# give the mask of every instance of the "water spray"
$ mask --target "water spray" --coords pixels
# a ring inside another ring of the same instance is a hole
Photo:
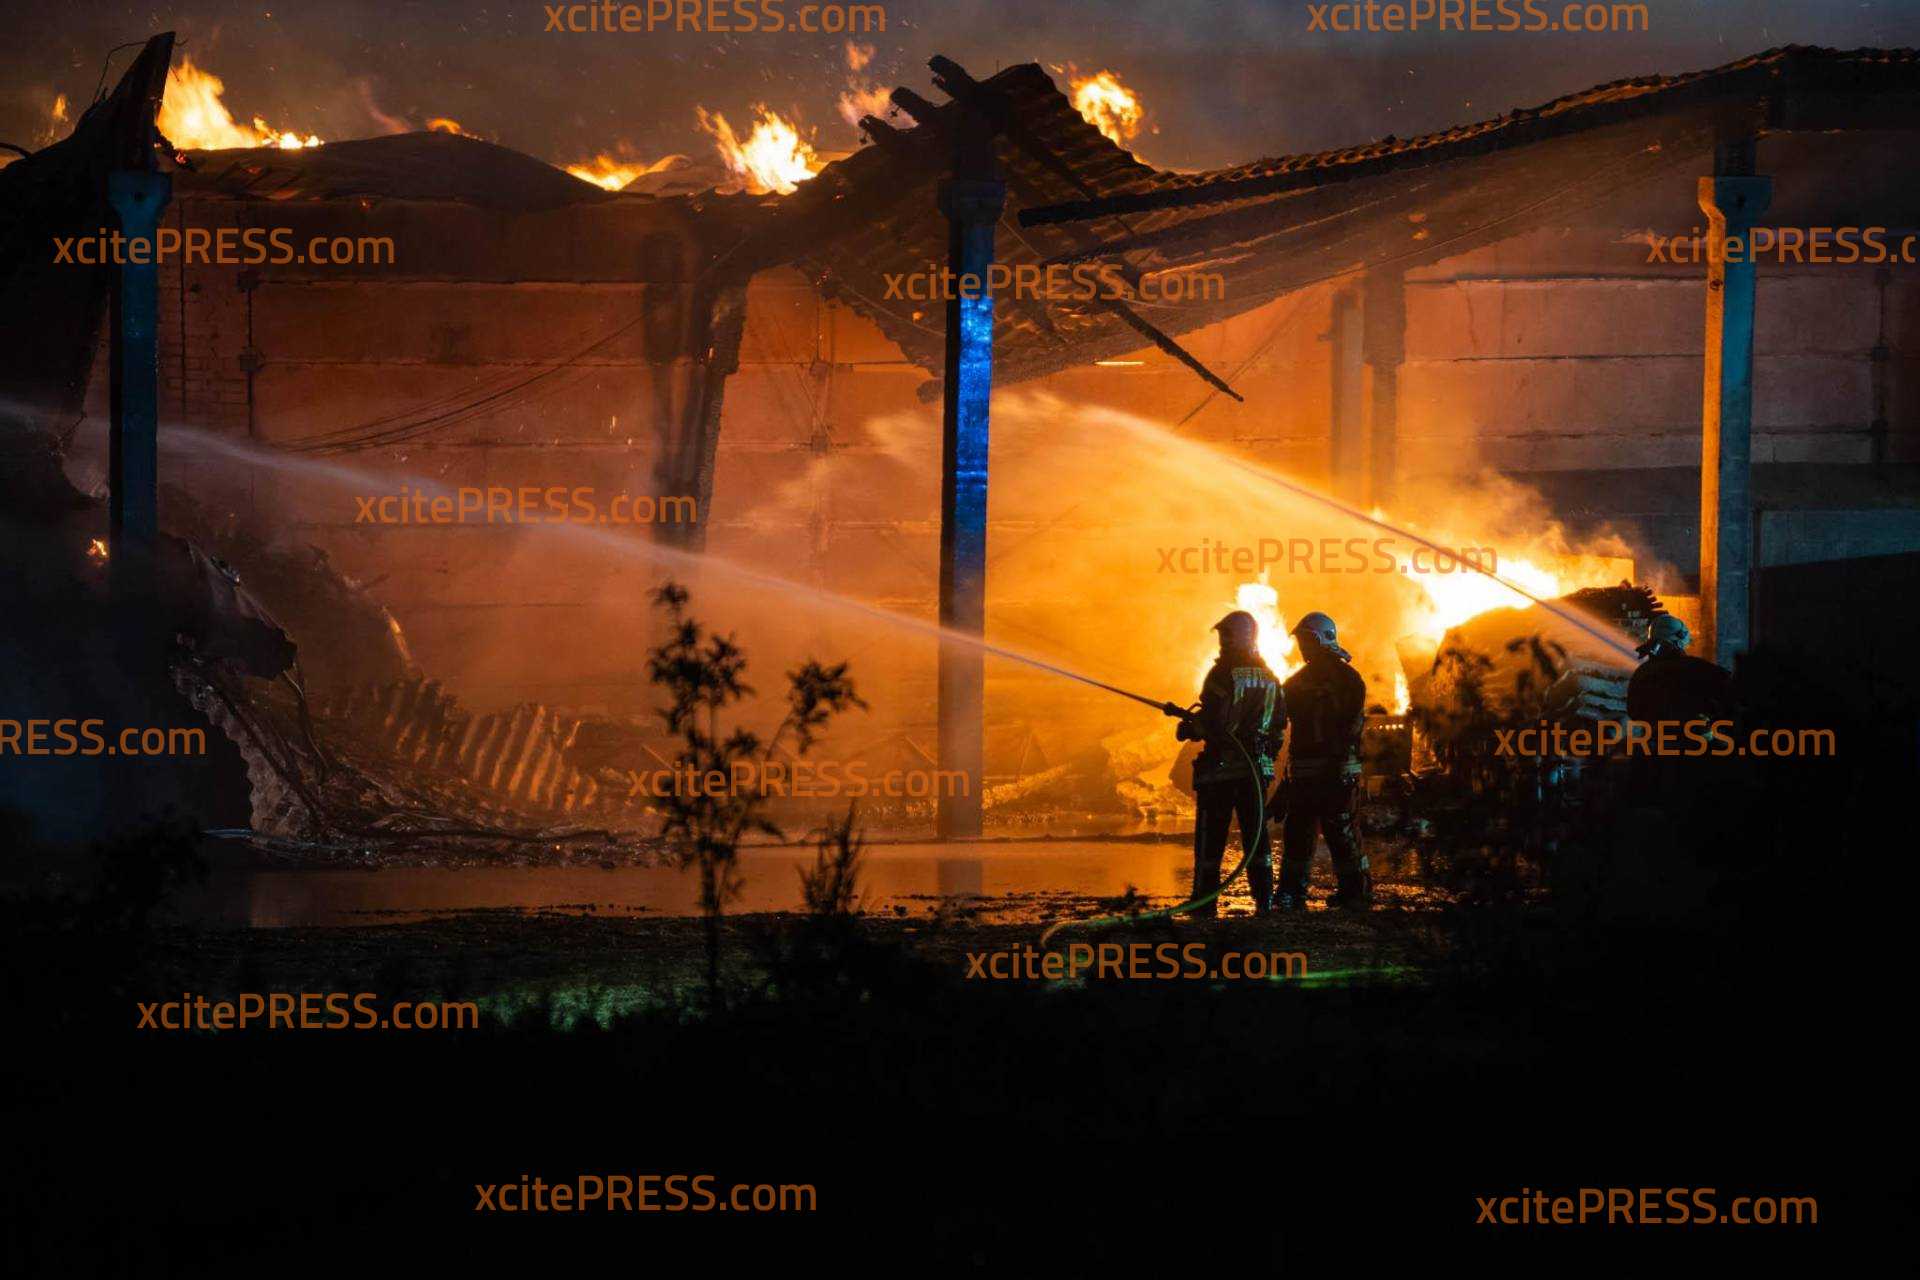
[[[620,553],[713,572],[764,588],[803,592],[824,607],[877,620],[948,643],[956,643],[1134,701],[1180,719],[1190,717],[1194,710],[1114,686],[1029,654],[989,643],[979,636],[956,631],[727,560],[635,539],[595,525],[555,525],[552,530]],[[169,432],[160,439],[163,447],[191,441],[203,448],[257,464],[321,474],[334,483],[359,486],[372,478],[366,473],[344,465],[289,458],[276,451],[241,444],[213,433],[169,423]],[[1075,925],[1091,927],[1167,917],[1199,909],[1216,900],[1244,874],[1255,842],[1242,833],[1242,860],[1214,892],[1174,906],[1140,914],[1054,922],[1041,937],[1042,947],[1060,929]],[[1259,468],[1231,459],[1218,459],[1240,471],[1374,527],[1384,529],[1438,551],[1438,543]],[[1633,649],[1574,611],[1540,597],[1476,564],[1467,566],[1533,602],[1633,660]],[[1266,818],[1264,779],[1251,753],[1237,739],[1228,737],[1246,762],[1257,792],[1255,832],[1263,832]],[[416,477],[402,477],[419,490],[446,493],[446,486]]]
[[[1138,435],[1161,441],[1163,447],[1202,451],[1213,461],[1358,522],[1419,544],[1437,553],[1448,551],[1444,546],[1408,528],[1403,527],[1257,465],[1219,453],[1193,441],[1177,437],[1161,427],[1120,414],[1118,424]],[[1479,563],[1463,561],[1461,566],[1504,587],[1621,655],[1629,668],[1637,664],[1640,658],[1635,648],[1618,634],[1573,608],[1541,596]]]

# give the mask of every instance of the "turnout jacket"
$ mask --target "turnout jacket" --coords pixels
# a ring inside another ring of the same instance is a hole
[[[1274,758],[1283,739],[1287,722],[1286,705],[1278,679],[1259,654],[1221,654],[1204,678],[1197,721],[1206,743],[1194,763],[1193,779],[1196,786],[1249,777],[1246,756],[1251,756],[1265,781],[1274,775]]]
[[[1652,654],[1632,675],[1627,686],[1627,708],[1629,719],[1651,723],[1663,721],[1686,723],[1699,719],[1714,720],[1735,718],[1736,704],[1733,679],[1726,670],[1711,662],[1682,652],[1663,649]]]
[[[1365,716],[1366,681],[1346,662],[1326,654],[1315,657],[1285,682],[1283,690],[1294,728],[1288,773],[1295,778],[1353,777],[1361,773],[1359,751]]]

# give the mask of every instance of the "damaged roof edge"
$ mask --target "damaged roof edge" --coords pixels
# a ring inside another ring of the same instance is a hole
[[[1786,45],[1715,68],[1673,76],[1648,76],[1615,81],[1486,120],[1404,140],[1392,136],[1361,146],[1275,158],[1224,170],[1172,176],[1170,184],[1159,189],[1065,202],[1021,211],[1018,221],[1027,227],[1249,199],[1439,163],[1538,142],[1615,123],[1722,101],[1748,113],[1752,133],[1844,127],[1823,114],[1795,109],[1801,96],[1841,94],[1884,105],[1880,127],[1915,128],[1914,102],[1901,96],[1920,93],[1920,52],[1910,48],[1841,50]],[[1868,112],[1854,128],[1875,127]]]

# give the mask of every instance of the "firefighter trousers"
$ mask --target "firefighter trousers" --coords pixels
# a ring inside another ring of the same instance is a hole
[[[1196,786],[1197,811],[1194,844],[1194,867],[1192,898],[1198,899],[1220,888],[1222,864],[1231,824],[1238,821],[1243,849],[1251,848],[1247,863],[1248,884],[1257,911],[1265,911],[1272,891],[1272,861],[1267,826],[1257,804],[1254,784],[1245,776]],[[1193,913],[1199,918],[1214,918],[1218,902],[1210,902]],[[1263,794],[1268,783],[1264,778],[1259,784]]]

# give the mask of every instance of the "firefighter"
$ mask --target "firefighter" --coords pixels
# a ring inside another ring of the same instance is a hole
[[[1294,732],[1283,789],[1283,855],[1277,909],[1296,910],[1305,908],[1316,835],[1324,835],[1337,876],[1337,892],[1330,906],[1362,910],[1371,904],[1372,883],[1367,859],[1360,849],[1356,818],[1361,773],[1360,750],[1365,711],[1365,680],[1350,666],[1350,655],[1337,643],[1335,622],[1323,612],[1307,613],[1292,630],[1306,664],[1283,684],[1283,696]]]
[[[1732,677],[1721,666],[1686,653],[1692,636],[1683,620],[1668,614],[1656,614],[1651,621],[1649,639],[1636,650],[1645,660],[1634,672],[1627,687],[1627,707],[1629,719],[1655,725],[1663,721],[1683,724],[1702,719],[1710,722],[1733,719],[1735,701]]]
[[[1627,697],[1628,732],[1638,736],[1642,745],[1629,744],[1627,782],[1638,804],[1682,813],[1688,831],[1703,830],[1700,824],[1711,815],[1702,811],[1704,797],[1726,781],[1714,758],[1696,761],[1683,755],[1695,749],[1688,739],[1679,756],[1656,754],[1656,744],[1681,740],[1676,735],[1699,732],[1684,727],[1703,722],[1715,744],[1705,749],[1712,753],[1733,749],[1724,738],[1737,714],[1732,675],[1715,663],[1687,654],[1691,633],[1681,618],[1659,613],[1651,619],[1648,639],[1636,651],[1645,659],[1628,680]]]
[[[1268,912],[1272,888],[1270,842],[1260,808],[1274,775],[1274,761],[1287,721],[1279,681],[1257,650],[1258,622],[1245,611],[1234,611],[1214,625],[1219,637],[1220,654],[1204,680],[1197,712],[1182,719],[1176,734],[1180,740],[1206,743],[1193,764],[1193,778],[1197,800],[1192,897],[1197,900],[1218,890],[1230,823],[1237,817],[1242,845],[1250,850],[1247,860],[1249,886],[1257,915]],[[1194,911],[1196,918],[1213,919],[1217,913],[1217,900]]]

